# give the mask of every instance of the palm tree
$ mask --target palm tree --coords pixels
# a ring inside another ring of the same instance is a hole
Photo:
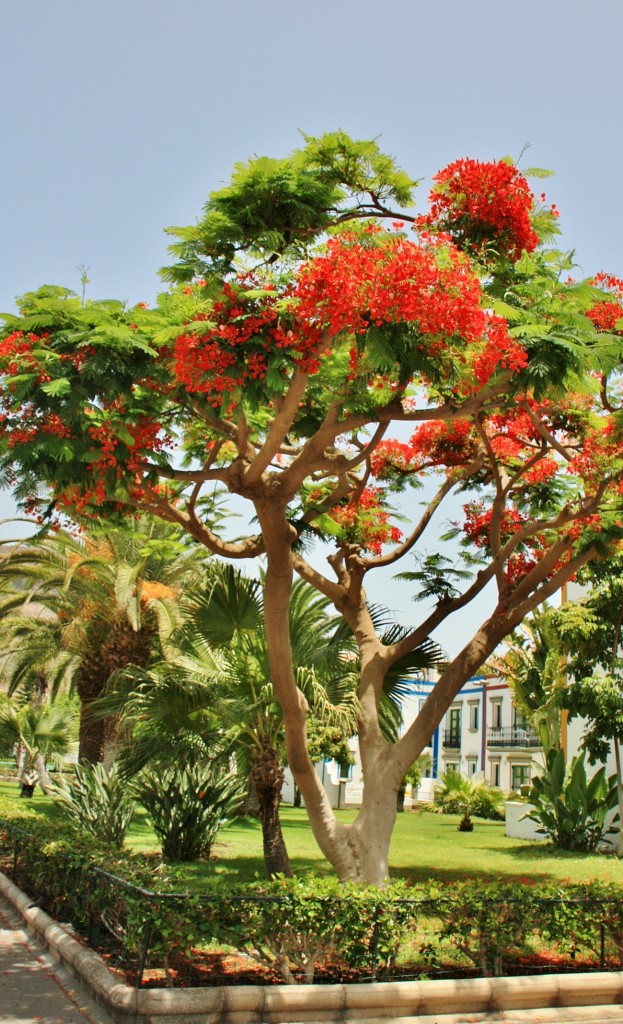
[[[248,578],[228,564],[214,562],[207,564],[205,583],[190,592],[184,606],[185,622],[175,638],[177,654],[149,672],[125,673],[125,691],[102,702],[103,711],[114,707],[122,712],[128,729],[128,741],[120,750],[120,761],[127,774],[135,774],[148,764],[216,757],[225,747],[234,753],[240,770],[246,774],[258,802],[267,875],[292,873],[278,815],[284,779],[285,744],[282,713],[274,695],[263,628],[262,581]],[[290,615],[290,627],[299,689],[315,721],[346,738],[355,733],[358,708],[356,697],[357,661],[352,635],[328,609],[328,602],[304,581],[294,583]],[[442,656],[439,647],[428,640],[386,678],[382,723],[387,736],[396,735],[401,723],[401,702],[409,688],[404,674],[427,667]],[[401,627],[386,623],[388,637],[398,637]],[[374,618],[381,622],[382,614],[377,610]]]
[[[77,751],[76,732],[76,712],[69,703],[62,702],[49,706],[37,706],[30,703],[18,708],[14,703],[7,701],[0,706],[0,750],[4,755],[16,752],[20,769],[20,776],[22,787],[21,796],[32,797],[37,780],[45,792],[50,788],[46,765],[49,760],[56,760],[62,763],[74,757]]]
[[[561,741],[561,720],[566,671],[566,665],[556,623],[556,610],[545,605],[542,610],[535,610],[509,638],[507,651],[502,655],[491,657],[486,665],[507,681],[512,691],[515,704],[523,712],[538,734],[545,753],[559,748]]]
[[[208,760],[229,749],[235,756],[239,771],[246,775],[258,802],[267,875],[292,874],[279,820],[285,753],[282,713],[273,693],[263,626],[262,582],[244,576],[230,565],[216,562],[207,564],[205,582],[186,595],[184,624],[175,638],[177,652],[151,671],[125,673],[125,682],[116,683],[118,693],[100,702],[103,713],[113,707],[122,713],[128,731],[128,741],[120,750],[120,765],[129,774],[134,774],[147,764]],[[355,727],[357,707],[349,662],[344,658],[344,646],[334,643],[336,619],[327,613],[327,601],[301,580],[295,585],[291,611],[291,627],[299,690],[317,716],[351,736]]]
[[[129,528],[95,529],[80,539],[64,532],[15,545],[6,545],[7,555],[0,564],[0,577],[6,592],[0,604],[5,647],[2,672],[10,693],[22,685],[45,687],[53,698],[63,685],[75,690],[80,698],[80,760],[95,763],[102,760],[110,763],[116,740],[117,724],[115,718],[101,719],[92,713],[93,702],[102,694],[111,675],[131,664],[146,666],[177,624],[179,583],[197,573],[201,558],[194,548],[182,542],[178,529],[144,516]]]

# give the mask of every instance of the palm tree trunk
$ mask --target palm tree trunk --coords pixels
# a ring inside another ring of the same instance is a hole
[[[106,639],[85,655],[77,674],[77,690],[81,703],[79,738],[79,762],[95,764],[105,760],[110,766],[116,753],[117,728],[117,715],[103,718],[94,715],[90,705],[104,694],[108,682],[113,673],[132,665],[145,667],[149,661],[155,628],[144,626],[136,632],[128,621],[122,619],[110,626]]]
[[[87,762],[94,765],[102,761],[104,746],[105,721],[94,717],[91,707],[92,700],[87,700],[80,692],[80,687],[78,691],[81,697],[79,732],[79,761],[82,765]]]
[[[270,746],[264,746],[254,759],[250,774],[250,781],[259,801],[259,815],[262,827],[264,859],[267,877],[273,877],[279,873],[292,878],[292,871],[279,819],[279,809],[284,778],[284,770],[277,752]]]
[[[51,785],[51,780],[46,765],[45,759],[41,753],[38,753],[35,757],[35,766],[37,770],[39,784],[44,794],[49,792]]]

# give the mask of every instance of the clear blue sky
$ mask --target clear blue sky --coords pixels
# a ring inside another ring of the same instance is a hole
[[[544,184],[560,210],[565,244],[575,249],[582,274],[604,269],[623,277],[622,133],[621,129],[623,9],[622,0],[522,0],[387,0],[383,5],[366,0],[237,0],[13,0],[4,0],[2,15],[2,226],[0,242],[0,310],[14,310],[14,296],[44,283],[58,283],[79,290],[79,265],[89,266],[90,296],[150,302],[160,287],[156,270],[167,261],[165,225],[193,223],[210,191],[227,179],[233,163],[254,154],[284,155],[299,144],[299,129],[312,135],[340,127],[357,137],[376,137],[412,176],[424,179],[418,203],[424,206],[431,175],[461,155],[487,160],[507,154],[517,157],[525,143],[531,144],[522,164],[552,168],[557,175]]]

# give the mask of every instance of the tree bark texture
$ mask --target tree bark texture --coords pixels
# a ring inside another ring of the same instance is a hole
[[[292,878],[292,871],[281,827],[279,812],[284,776],[284,769],[278,754],[272,746],[264,746],[254,758],[250,774],[250,781],[257,797],[259,805],[259,815],[262,828],[264,858],[267,877],[271,878],[279,873]]]
[[[153,626],[146,626],[135,632],[127,619],[122,619],[112,624],[104,641],[89,651],[83,659],[77,674],[76,687],[81,704],[79,730],[79,762],[95,764],[105,760],[110,764],[114,760],[116,729],[116,717],[101,718],[95,715],[92,705],[105,691],[108,681],[113,673],[131,665],[146,667],[150,660],[154,635]]]

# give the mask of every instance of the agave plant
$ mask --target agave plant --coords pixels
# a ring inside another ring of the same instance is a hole
[[[244,784],[239,776],[227,770],[220,761],[202,766],[174,767],[164,771],[145,771],[134,784],[137,798],[147,812],[155,832],[160,840],[163,858],[169,861],[191,861],[201,857],[208,858],[218,831],[237,810],[244,796]]]
[[[107,772],[102,764],[91,765],[87,763],[81,766],[77,765],[73,776],[61,778],[50,790],[55,802],[63,807],[68,816],[82,828],[106,844],[116,847],[122,846],[129,826],[135,816],[136,804],[126,781],[122,779],[114,767]]]

